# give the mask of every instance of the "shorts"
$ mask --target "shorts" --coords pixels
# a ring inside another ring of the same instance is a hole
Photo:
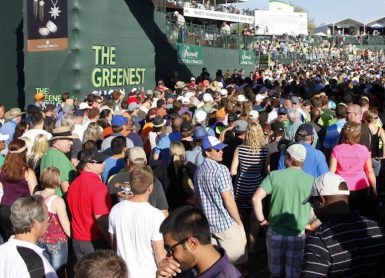
[[[269,267],[272,277],[299,277],[300,275],[302,261],[305,241],[305,234],[301,234],[297,236],[287,236],[275,233],[269,227],[266,239],[267,248],[268,262]]]
[[[248,260],[247,245],[247,241],[246,236],[243,225],[239,225],[235,223],[224,231],[212,234],[212,243],[221,246],[225,250],[228,257],[231,262],[235,265],[241,264],[247,262]]]

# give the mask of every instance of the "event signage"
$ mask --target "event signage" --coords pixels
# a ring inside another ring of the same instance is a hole
[[[92,84],[95,88],[108,87],[119,87],[133,85],[144,85],[144,80],[146,68],[117,67],[117,47],[113,46],[93,45],[92,49],[94,52],[94,61],[96,67],[92,70],[91,77]]]
[[[224,21],[235,22],[251,24],[254,24],[254,17],[252,16],[241,15],[239,14],[227,13],[216,11],[201,9],[193,8],[189,8],[185,7],[183,10],[183,15],[186,17],[190,17],[201,18],[217,20]]]
[[[254,65],[256,60],[255,53],[254,51],[250,50],[239,50],[239,61],[240,65]]]
[[[177,44],[177,49],[179,58],[181,62],[185,64],[196,65],[202,65],[204,64],[203,51],[202,47],[193,45],[185,44]]]
[[[30,52],[57,51],[63,51],[68,49],[68,39],[67,6],[67,0],[51,0],[47,1],[39,0],[27,0],[26,9],[27,7],[27,28],[28,32],[27,39],[27,50]]]

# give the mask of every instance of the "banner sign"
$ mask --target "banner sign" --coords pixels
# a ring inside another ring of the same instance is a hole
[[[179,44],[178,42],[177,46],[177,50],[180,61],[185,64],[198,65],[202,65],[204,64],[203,51],[202,47],[193,45],[185,44]]]
[[[29,52],[56,51],[63,51],[68,49],[68,39],[67,6],[67,0],[56,0],[42,1],[44,0],[27,0],[27,28],[28,32],[27,39],[27,48]]]
[[[255,65],[256,59],[255,52],[251,50],[239,50],[239,61],[240,65]]]
[[[271,56],[267,54],[261,54],[260,56],[259,63],[259,67],[260,69],[264,69],[268,67],[271,61]]]
[[[252,16],[241,15],[239,14],[227,13],[216,11],[202,9],[192,8],[186,8],[186,6],[183,10],[183,15],[186,17],[190,17],[201,18],[217,20],[223,21],[234,22],[245,23],[250,24],[254,24],[254,17]]]

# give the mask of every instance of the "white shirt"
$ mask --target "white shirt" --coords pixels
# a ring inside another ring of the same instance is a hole
[[[152,242],[163,240],[163,236],[159,231],[160,226],[164,219],[164,214],[159,210],[152,206],[147,202],[142,202],[122,201],[113,207],[109,216],[109,233],[115,235],[117,247],[117,252],[126,262],[128,270],[128,277],[133,278],[154,278],[157,268],[152,246]]]
[[[18,240],[13,236],[7,241],[7,242],[0,246],[0,277],[13,278],[29,278],[31,277],[26,264],[32,264],[35,268],[39,269],[42,267],[44,267],[45,278],[57,278],[57,274],[43,254],[44,249],[42,249],[36,245],[25,241]],[[27,251],[33,251],[38,257],[32,256],[30,255],[23,258],[18,251],[17,247],[23,247],[30,250]],[[42,266],[38,264],[39,258],[39,256],[42,262]]]
[[[31,129],[27,131],[23,134],[23,137],[26,137],[30,139],[32,144],[34,143],[36,136],[42,134],[46,136],[48,141],[52,136],[52,134],[42,129]]]

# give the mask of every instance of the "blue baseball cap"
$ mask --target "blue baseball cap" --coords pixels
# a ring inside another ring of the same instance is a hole
[[[228,145],[224,144],[214,136],[210,136],[203,138],[202,142],[202,146],[203,150],[211,149],[220,150],[221,150],[227,146]]]
[[[122,127],[123,125],[127,123],[128,119],[122,115],[115,115],[112,117],[111,124],[111,125],[116,126]]]

